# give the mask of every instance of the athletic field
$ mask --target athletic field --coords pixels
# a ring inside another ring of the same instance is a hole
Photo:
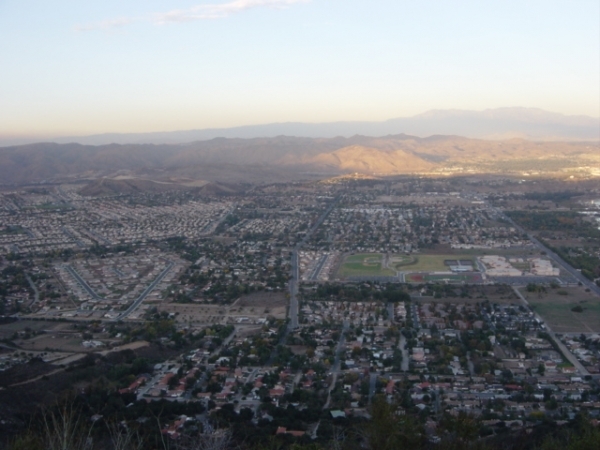
[[[398,270],[406,272],[440,272],[449,271],[449,268],[443,262],[447,260],[457,260],[470,261],[476,268],[472,255],[455,254],[453,255],[442,254],[438,255],[425,255],[420,254],[416,255],[411,255],[413,261],[398,268]]]
[[[339,271],[339,275],[346,277],[356,276],[358,277],[381,276],[396,276],[396,271],[382,268],[382,264],[384,256],[378,253],[364,253],[347,256],[342,264]]]
[[[435,255],[407,255],[397,254],[391,255],[385,264],[383,259],[388,257],[380,253],[361,253],[347,256],[340,268],[339,275],[343,277],[396,276],[397,271],[406,273],[406,282],[422,282],[420,281],[409,281],[409,277],[413,276],[417,277],[422,276],[430,277],[429,281],[441,281],[438,275],[427,273],[434,272],[448,272],[450,268],[443,263],[447,260],[455,260],[470,261],[476,268],[472,255],[457,254],[449,255],[445,254]],[[480,274],[454,274],[441,277],[447,278],[453,282],[480,283],[481,279]]]
[[[409,273],[404,275],[405,282],[412,283],[443,283],[445,282],[453,284],[465,283],[468,284],[477,284],[482,282],[481,274],[472,272],[466,273],[438,274],[434,274],[425,272],[419,272],[415,273]]]

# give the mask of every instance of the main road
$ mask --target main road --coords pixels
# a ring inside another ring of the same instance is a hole
[[[339,373],[341,369],[341,353],[345,347],[345,336],[347,331],[349,327],[349,321],[345,320],[343,323],[342,329],[336,350],[334,361],[332,368],[332,375],[333,375],[331,384],[328,389],[328,397],[323,409],[327,409],[329,407],[331,399],[331,393],[335,387],[337,382],[337,378]]]
[[[297,249],[292,250],[291,265],[291,277],[289,282],[290,294],[290,304],[289,313],[290,321],[289,326],[292,331],[298,327],[298,305],[297,296],[299,275],[298,258],[298,253]]]
[[[560,256],[551,250],[534,237],[532,235],[528,234],[529,239],[537,245],[541,249],[546,252],[547,256],[551,257],[555,263],[565,269],[569,273],[578,281],[585,286],[598,295],[600,295],[600,287],[590,280],[584,276],[581,272],[574,268],[560,257]]]
[[[320,259],[318,263],[316,264],[314,269],[310,276],[310,280],[312,281],[316,281],[324,265],[327,260],[329,255],[328,254],[324,254]]]
[[[555,334],[550,327],[547,322],[542,319],[536,312],[532,310],[537,319],[541,322],[545,324],[547,333],[556,344],[564,355],[574,367],[578,370],[581,375],[590,375],[589,371],[584,367]],[[527,307],[531,307],[527,301],[520,291],[515,287],[512,288],[516,294]]]
[[[502,217],[515,227],[518,231],[527,236],[538,248],[546,253],[555,263],[557,265],[566,271],[582,284],[598,295],[600,295],[600,287],[584,276],[583,276],[581,272],[571,266],[558,255],[543,244],[531,234],[527,232],[524,228],[517,224],[501,210],[495,207],[495,211]]]
[[[290,317],[289,329],[293,330],[298,327],[298,303],[297,296],[299,276],[298,251],[308,240],[314,232],[323,222],[333,209],[337,205],[341,198],[341,193],[332,202],[328,207],[321,215],[298,244],[294,248],[291,253],[291,277],[289,282],[290,298],[289,319]]]

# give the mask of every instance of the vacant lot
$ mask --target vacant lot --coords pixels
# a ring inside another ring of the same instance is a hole
[[[547,293],[530,293],[523,289],[520,290],[531,306],[548,324],[553,331],[559,333],[565,333],[572,332],[577,333],[581,332],[585,333],[600,332],[600,298],[580,288],[571,288],[548,289]],[[576,306],[581,306],[584,312],[576,312],[571,310]]]
[[[63,352],[76,352],[78,353],[98,351],[98,349],[83,347],[82,343],[83,339],[79,333],[69,334],[60,334],[55,333],[51,334],[39,335],[26,340],[15,340],[15,343],[22,349],[26,351],[47,351],[49,350]]]
[[[455,286],[453,290],[454,294],[446,297],[438,298],[434,298],[430,296],[411,296],[413,300],[425,302],[444,303],[460,303],[477,304],[486,302],[502,304],[509,304],[518,305],[522,303],[510,286],[503,285],[483,285],[471,284],[473,285]],[[466,296],[463,296],[463,291]]]
[[[285,306],[287,303],[286,293],[280,292],[256,292],[251,294],[240,297],[235,303],[231,305],[232,309],[236,307],[276,307]]]
[[[173,313],[177,322],[193,325],[218,324],[237,324],[246,325],[255,324],[270,316],[280,319],[285,318],[287,303],[286,293],[277,293],[259,292],[242,297],[230,306],[224,305],[165,303],[159,306],[158,310]]]
[[[29,320],[20,320],[10,323],[5,323],[0,325],[0,339],[10,339],[19,338],[14,334],[21,335],[25,334],[34,335],[40,333],[49,333],[72,329],[72,325],[64,322],[39,321]]]

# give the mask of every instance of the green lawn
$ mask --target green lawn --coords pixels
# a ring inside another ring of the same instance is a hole
[[[390,262],[390,266],[394,267],[398,270],[403,270],[404,266],[410,265],[416,263],[416,257],[409,255],[393,255],[391,258]]]
[[[399,254],[390,256],[389,266],[395,269],[382,268],[382,260],[384,255],[377,253],[362,253],[348,256],[340,267],[339,275],[344,277],[353,276],[396,276],[396,270],[406,272],[448,272],[449,268],[443,262],[448,259],[455,260],[457,259],[474,261],[472,256],[467,254],[415,255],[401,255]]]
[[[355,276],[396,276],[395,272],[391,270],[382,268],[382,263],[383,255],[376,253],[366,253],[362,254],[356,254],[347,257],[341,266],[339,274],[344,277]]]
[[[474,263],[473,259],[470,255],[458,254],[449,255],[443,254],[445,255],[414,255],[415,262],[401,266],[403,267],[398,269],[406,272],[438,272],[442,271],[446,272],[450,270],[444,263],[445,260],[469,260]],[[473,268],[476,268],[475,264]]]
[[[45,210],[55,210],[68,209],[70,205],[62,204],[46,203],[44,204],[36,205],[35,208]]]
[[[527,298],[530,306],[546,321],[553,331],[558,333],[575,332],[582,332],[586,333],[595,332],[600,332],[600,302],[597,297],[572,295],[561,296],[550,290],[548,294],[544,294],[540,297],[536,294],[528,293]],[[579,313],[571,311],[572,307],[579,305],[583,308],[583,312]],[[525,296],[527,294],[523,288],[521,291]]]

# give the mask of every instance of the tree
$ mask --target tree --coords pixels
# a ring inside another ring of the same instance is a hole
[[[225,450],[234,448],[232,435],[229,430],[216,430],[212,433],[202,433],[196,436],[182,436],[175,445],[175,450]]]
[[[459,448],[463,448],[469,442],[475,439],[477,436],[479,425],[476,419],[472,416],[461,411],[456,417],[450,414],[445,414],[440,424],[441,427],[446,433],[444,440],[456,444],[458,444]]]
[[[542,376],[544,376],[545,372],[545,365],[542,363],[541,362],[538,366],[538,373]]]
[[[52,407],[43,409],[28,431],[14,439],[6,448],[10,450],[118,450],[141,450],[148,447],[148,442],[143,438],[136,425],[123,422],[103,421],[103,419],[90,421],[85,409],[76,406],[77,399],[71,395]]]
[[[411,416],[403,415],[397,415],[398,406],[387,403],[383,396],[379,395],[374,398],[371,410],[372,420],[364,427],[364,435],[368,448],[372,450],[393,450],[405,448],[421,448],[424,443],[424,434],[419,424]]]

